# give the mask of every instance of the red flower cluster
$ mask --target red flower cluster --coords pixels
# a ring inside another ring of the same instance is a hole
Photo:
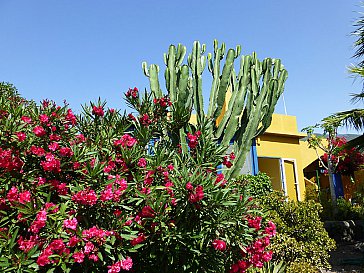
[[[28,191],[18,192],[18,188],[14,186],[9,190],[6,197],[8,202],[9,201],[11,203],[17,202],[21,204],[25,204],[31,202],[31,195],[30,191]]]
[[[350,149],[339,149],[347,143],[347,140],[343,137],[338,137],[332,141],[333,146],[338,148],[338,152],[334,152],[334,153],[331,157],[331,161],[335,166],[337,163],[336,172],[345,175],[351,175],[357,170],[364,164],[364,154],[357,150],[355,147]],[[321,158],[327,165],[328,155],[326,152]]]
[[[132,258],[128,257],[127,258],[121,261],[119,261],[114,264],[110,266],[108,266],[108,273],[116,273],[120,272],[121,269],[127,271],[128,271],[132,268],[133,264]]]
[[[192,184],[189,181],[186,185],[186,189],[188,190],[189,194],[188,198],[189,202],[194,203],[196,203],[200,201],[204,198],[204,195],[203,186],[199,185],[194,188]]]
[[[228,168],[229,168],[234,164],[230,161],[233,161],[235,159],[235,155],[232,151],[232,154],[231,152],[228,158],[228,156],[224,156],[223,159],[223,165],[224,165]]]
[[[150,119],[150,118],[148,114],[144,113],[146,114],[144,114],[139,117],[139,121],[143,126],[147,127],[154,122]]]
[[[12,151],[10,149],[4,150],[1,147],[0,150],[0,170],[3,169],[7,172],[15,171],[19,171],[22,167],[24,164],[24,163],[18,156],[14,155]]]
[[[104,110],[102,106],[93,106],[92,110],[92,114],[96,115],[94,116],[103,117],[104,115]]]
[[[153,102],[155,105],[159,105],[162,108],[167,108],[167,107],[172,105],[171,101],[170,100],[166,95],[165,97],[159,98],[155,98],[153,101]]]
[[[98,199],[96,194],[94,190],[90,189],[86,189],[78,192],[72,196],[72,200],[77,203],[84,205],[92,206],[96,204]]]
[[[216,177],[215,181],[215,185],[218,184],[221,186],[223,186],[227,183],[227,179],[226,181],[224,174],[220,173],[221,174],[217,174]]]
[[[225,251],[226,249],[226,245],[225,241],[217,239],[215,239],[212,244],[215,250],[221,251]]]
[[[195,149],[198,144],[198,140],[201,135],[201,132],[200,131],[196,131],[198,132],[194,132],[196,133],[194,134],[187,133],[188,146],[192,149]]]
[[[272,251],[266,251],[267,246],[270,244],[270,238],[276,234],[276,228],[273,222],[269,221],[263,232],[261,229],[262,219],[261,217],[250,217],[246,220],[248,221],[248,226],[254,228],[257,233],[262,237],[256,240],[256,241],[246,248],[246,250],[241,252],[243,258],[236,263],[231,266],[230,273],[245,273],[249,267],[253,267],[262,268],[264,264],[272,259]]]
[[[121,138],[122,139],[116,140],[114,142],[114,146],[120,146],[120,145],[124,148],[132,148],[137,142],[137,140],[128,134],[124,134]]]
[[[139,97],[138,88],[136,87],[132,88],[134,89],[129,88],[125,95],[126,95],[127,98],[137,99]]]
[[[61,164],[60,160],[59,160],[51,153],[47,153],[45,157],[46,160],[40,163],[44,170],[44,171],[48,172],[59,173],[61,172],[61,167],[60,169]]]

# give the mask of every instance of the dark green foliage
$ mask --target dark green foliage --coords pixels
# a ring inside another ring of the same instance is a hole
[[[289,264],[293,262],[306,262],[318,268],[325,268],[330,266],[328,262],[329,256],[329,252],[335,248],[335,243],[333,239],[329,238],[328,234],[324,228],[319,216],[320,211],[322,211],[321,205],[312,201],[299,202],[287,201],[281,193],[274,191],[274,192],[260,199],[261,205],[268,210],[272,220],[277,225],[277,236],[274,238],[271,246],[274,253],[273,260],[282,260]]]
[[[268,175],[260,172],[256,176],[248,174],[247,175],[243,175],[237,178],[237,181],[243,185],[247,194],[253,197],[259,197],[267,195],[272,192],[273,192],[272,184]]]
[[[333,210],[332,205],[329,199],[328,199],[323,195],[321,199],[321,203],[324,208],[320,214],[321,219],[324,221],[328,220],[329,222],[334,220],[338,221],[353,220],[364,220],[364,205],[360,202],[351,202],[342,198],[337,200],[337,211],[336,215],[333,214]],[[355,201],[360,199],[354,199]]]

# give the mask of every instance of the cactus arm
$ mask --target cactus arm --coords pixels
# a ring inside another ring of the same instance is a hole
[[[177,94],[176,85],[176,70],[175,66],[176,58],[176,49],[174,45],[170,45],[169,50],[167,56],[167,63],[166,76],[168,73],[168,81],[166,77],[166,84],[168,84],[168,85],[167,89],[169,93],[170,99],[173,103],[176,101]]]
[[[225,51],[225,45],[223,42],[221,48],[218,47],[218,42],[215,38],[214,43],[214,56],[213,61],[211,55],[212,54],[208,54],[209,64],[209,71],[211,72],[213,79],[210,94],[209,104],[207,116],[208,118],[212,118],[213,114],[214,110],[215,112],[216,104],[217,92],[220,81],[220,62],[224,55]]]
[[[240,69],[237,82],[238,90],[234,91],[228,105],[228,108],[225,114],[223,119],[220,123],[217,129],[216,133],[216,137],[219,139],[224,132],[224,137],[222,143],[224,145],[228,145],[230,141],[236,132],[238,124],[238,120],[240,116],[243,112],[248,89],[247,87],[249,82],[251,61],[251,56],[242,56],[241,58]]]
[[[180,70],[179,76],[177,80],[178,84],[178,95],[177,100],[178,104],[182,107],[186,105],[187,99],[189,94],[188,93],[188,86],[189,70],[187,65],[183,65]]]
[[[215,120],[221,113],[222,108],[225,101],[226,93],[227,93],[228,85],[231,79],[231,74],[234,66],[234,62],[236,54],[234,49],[229,49],[226,58],[225,64],[221,75],[220,82],[217,94],[216,95],[216,102],[217,106],[214,115]]]
[[[183,61],[186,54],[186,47],[181,44],[178,44],[177,49],[176,63],[176,67],[180,67]]]
[[[145,76],[147,76],[149,79],[150,85],[150,89],[155,99],[156,97],[158,98],[163,96],[162,91],[160,88],[159,80],[158,76],[159,72],[159,66],[154,64],[150,65],[149,70],[147,67],[147,63],[143,61],[142,66]]]
[[[189,65],[192,71],[193,86],[194,102],[195,108],[197,115],[197,121],[200,122],[204,119],[203,100],[202,91],[202,74],[206,64],[206,58],[202,55],[205,49],[205,45],[201,46],[199,42],[195,40],[193,47],[192,54],[188,56]]]
[[[183,154],[187,154],[188,152],[188,145],[186,139],[186,135],[184,129],[185,128],[180,128],[179,131],[180,139],[181,149]]]

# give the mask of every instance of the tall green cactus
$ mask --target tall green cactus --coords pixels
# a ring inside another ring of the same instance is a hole
[[[220,140],[222,146],[228,147],[232,139],[234,140],[234,151],[236,158],[232,167],[226,171],[226,178],[235,177],[239,174],[252,143],[252,139],[265,132],[271,123],[275,106],[284,89],[284,84],[287,78],[287,73],[279,59],[266,58],[262,62],[258,60],[256,54],[239,56],[242,48],[238,45],[235,49],[229,49],[226,53],[224,43],[219,47],[217,40],[214,40],[214,54],[207,53],[207,60],[204,55],[206,47],[197,41],[193,44],[192,53],[188,55],[187,65],[183,63],[186,52],[186,47],[180,44],[176,47],[171,45],[167,54],[163,55],[166,67],[165,74],[166,88],[175,108],[174,112],[180,113],[185,109],[188,113],[186,117],[190,118],[192,107],[196,112],[198,123],[206,119],[214,119],[216,126],[210,130],[214,137]],[[148,66],[143,62],[144,73],[149,78],[151,91],[155,97],[161,97],[162,93],[158,78],[159,67],[155,65]],[[205,114],[203,107],[202,76],[207,61],[208,69],[213,77],[207,114]],[[237,75],[235,71],[234,62],[240,56],[240,67]],[[180,128],[181,141],[184,142],[184,128]],[[226,97],[229,91],[232,95],[227,103]],[[223,116],[218,125],[216,121],[222,113]],[[221,71],[221,62],[225,57],[225,62]],[[225,113],[221,112],[225,104]]]

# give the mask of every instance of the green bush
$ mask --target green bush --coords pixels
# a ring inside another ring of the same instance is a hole
[[[364,206],[361,202],[357,202],[353,203],[349,201],[342,198],[337,199],[337,209],[338,211],[336,215],[333,214],[333,208],[330,199],[321,198],[321,203],[323,207],[323,209],[321,213],[320,214],[321,219],[324,220],[334,220],[338,221],[353,220],[363,220],[364,218]],[[359,199],[355,199],[355,201],[357,200]]]
[[[314,200],[312,201],[319,202],[319,192],[315,186],[316,185],[310,184],[306,184],[305,189],[305,201]]]
[[[273,251],[273,260],[279,261],[283,260],[289,265],[294,262],[306,262],[317,268],[325,268],[330,266],[328,262],[329,256],[329,252],[335,248],[335,241],[329,237],[319,217],[319,213],[322,209],[321,205],[312,201],[298,202],[286,201],[284,196],[279,192],[275,191],[260,200],[261,205],[268,210],[272,220],[277,225],[277,235],[272,241],[271,247]],[[298,272],[307,272],[305,271],[295,271]]]
[[[247,194],[253,197],[259,197],[264,196],[272,192],[273,192],[272,184],[270,178],[267,174],[260,172],[259,171],[258,175],[249,175],[251,174],[241,175],[241,176],[237,178],[237,181],[243,185],[246,193]]]
[[[309,273],[317,273],[320,271],[315,267],[310,264],[311,263],[305,262],[298,262],[294,261],[296,262],[292,262],[289,267],[286,268],[286,273],[296,273],[300,272]]]

